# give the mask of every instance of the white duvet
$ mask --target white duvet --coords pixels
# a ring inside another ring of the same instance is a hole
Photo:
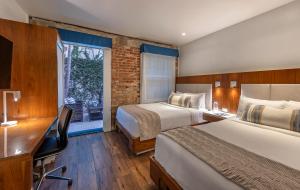
[[[204,122],[202,115],[203,111],[192,108],[185,108],[161,102],[162,103],[140,104],[137,105],[147,110],[152,111],[156,113],[160,116],[161,126],[161,131],[165,131],[179,127],[191,125],[200,123]],[[122,125],[130,133],[132,137],[137,138],[140,136],[139,128],[138,123],[135,118],[124,110],[122,106],[118,108],[116,118]]]
[[[299,163],[300,153],[299,149],[300,145],[300,140],[299,133],[283,130],[261,125],[253,124],[235,119],[229,119],[221,121],[197,126],[199,129],[230,143],[234,144],[254,153],[278,162],[290,167],[300,170],[300,161]],[[216,189],[220,190],[225,189],[231,190],[236,189],[240,189],[240,187],[225,178],[214,170],[209,166],[186,150],[175,142],[167,137],[162,135],[157,136],[155,151],[155,158],[174,179],[185,189],[190,190],[204,189],[212,190]]]

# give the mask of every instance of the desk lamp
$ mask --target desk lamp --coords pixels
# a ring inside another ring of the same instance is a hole
[[[14,102],[18,102],[21,97],[21,92],[19,91],[3,91],[3,117],[4,121],[1,124],[1,126],[9,126],[16,125],[17,123],[17,121],[7,121],[7,94],[12,94],[14,99]]]

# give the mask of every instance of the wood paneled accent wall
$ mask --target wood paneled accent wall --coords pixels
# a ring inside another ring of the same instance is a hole
[[[12,90],[20,90],[22,98],[19,102],[15,103],[13,102],[11,97],[8,97],[9,101],[8,107],[9,111],[9,117],[17,119],[45,117],[57,116],[57,57],[56,53],[57,33],[55,29],[27,24],[6,20],[0,19],[0,34],[13,42],[13,55],[11,87]],[[2,93],[0,90],[0,106],[1,119],[2,117]]]
[[[176,82],[178,84],[204,84],[209,83],[213,84],[213,101],[217,101],[221,107],[227,108],[231,112],[236,112],[238,107],[239,99],[241,91],[241,84],[300,84],[300,69],[296,69],[287,69],[279,70],[259,71],[247,72],[233,73],[219,74],[205,75],[189,76],[177,77]],[[237,81],[237,88],[230,88],[230,81]],[[221,87],[215,89],[215,81],[221,81]]]

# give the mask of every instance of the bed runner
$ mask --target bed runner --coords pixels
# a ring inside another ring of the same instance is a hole
[[[160,133],[161,127],[160,116],[156,113],[152,111],[145,109],[136,105],[124,105],[126,106],[122,106],[122,108],[136,119],[138,123],[140,134],[140,140],[146,140],[154,138]]]
[[[183,127],[161,133],[170,138],[182,146],[198,158],[206,163],[216,171],[239,186],[245,189],[272,189],[289,190],[300,189],[300,171],[291,168],[279,163],[258,155],[232,144],[226,142],[203,131],[194,127]]]

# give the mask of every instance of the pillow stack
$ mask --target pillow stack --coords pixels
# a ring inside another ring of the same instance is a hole
[[[184,93],[178,92],[176,93],[172,92],[168,99],[168,103],[174,105],[183,107],[200,109],[204,109],[206,108],[205,103],[205,93]]]
[[[183,93],[186,95],[191,97],[190,103],[190,107],[193,108],[200,109],[204,109],[206,108],[205,103],[206,94],[204,93]]]
[[[245,109],[248,104],[263,105],[272,107],[277,108],[282,108],[286,107],[287,102],[285,101],[273,101],[265,100],[250,98],[243,96],[240,97],[239,106],[237,112],[237,117],[241,118],[242,115]]]
[[[174,105],[184,107],[189,107],[190,105],[190,103],[191,97],[186,95],[183,93],[176,93],[172,92],[168,99],[168,103]]]
[[[274,101],[262,100],[254,99],[243,97],[241,97],[242,103],[240,100],[241,105],[239,105],[239,109],[238,114],[240,113],[240,118],[242,120],[254,123],[266,125],[274,127],[279,128],[300,132],[300,102]]]

